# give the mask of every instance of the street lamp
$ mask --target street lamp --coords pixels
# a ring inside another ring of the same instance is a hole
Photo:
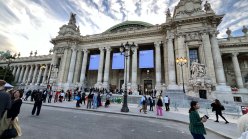
[[[57,68],[57,65],[55,65],[51,64],[51,69],[48,76],[47,87],[47,89],[51,88],[50,85],[50,81],[51,73],[53,69],[54,68],[52,67]]]
[[[3,79],[4,81],[6,77],[6,75],[10,65],[15,58],[16,58],[16,54],[12,55],[14,56],[11,55],[5,58],[5,59],[7,63],[7,67],[6,67]]]
[[[130,50],[135,47],[134,41],[132,44],[129,44],[128,41],[125,45],[121,44],[120,49],[121,54],[124,55],[124,68],[125,66],[124,71],[124,87],[125,85],[123,99],[124,100],[123,103],[121,110],[121,112],[129,112],[129,109],[127,103],[127,73],[128,75],[127,70],[127,61],[129,56],[131,56],[132,52]]]
[[[183,92],[185,93],[184,81],[183,70],[183,65],[186,65],[187,61],[187,59],[182,57],[181,58],[177,58],[176,61],[176,62],[181,68],[182,75],[183,87]]]

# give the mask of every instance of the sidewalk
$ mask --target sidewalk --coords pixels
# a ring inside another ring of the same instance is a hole
[[[63,103],[58,102],[56,103],[43,103],[43,106],[57,107],[71,109],[80,110],[84,110],[98,112],[110,113],[115,114],[128,115],[140,117],[151,118],[157,118],[163,120],[167,120],[189,124],[188,109],[182,108],[178,108],[178,111],[175,111],[172,107],[170,112],[167,112],[163,110],[163,116],[158,116],[156,115],[156,111],[149,111],[149,105],[147,114],[141,113],[139,112],[139,108],[137,104],[128,104],[129,110],[129,112],[127,113],[120,112],[122,105],[123,104],[119,104],[111,103],[109,107],[107,108],[103,107],[103,106],[97,109],[86,109],[86,105],[81,105],[81,107],[80,108],[76,108],[76,101],[68,102],[64,101]],[[209,120],[204,124],[206,129],[210,131],[223,136],[224,137],[233,139],[237,139],[240,135],[237,126],[237,117],[233,116],[228,116],[224,115],[226,118],[230,123],[226,125],[220,116],[219,120],[220,118],[220,123],[218,123],[214,122],[215,118],[215,117],[214,113],[210,112],[205,112],[199,111],[201,117],[207,113],[210,117],[210,120]],[[26,101],[22,101],[27,104],[31,104],[34,102]]]

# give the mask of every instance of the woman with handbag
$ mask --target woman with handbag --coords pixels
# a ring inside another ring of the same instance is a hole
[[[4,132],[6,130],[10,129],[11,127],[15,129],[17,132],[17,136],[21,136],[22,134],[20,126],[18,119],[18,117],[17,117],[20,112],[20,110],[22,103],[22,99],[21,99],[23,95],[23,92],[22,92],[18,90],[14,92],[14,99],[12,101],[12,105],[10,109],[6,112],[5,112],[4,116],[1,121],[1,130],[0,132]]]
[[[222,114],[222,111],[225,110],[224,106],[222,105],[221,104],[219,100],[217,99],[215,99],[215,102],[211,104],[212,110],[213,111],[215,111],[216,115],[216,121],[214,122],[219,122],[218,117],[219,119],[218,115],[222,117],[225,121],[226,125],[227,124],[229,123]]]
[[[190,106],[192,107],[189,110],[189,121],[190,119],[189,129],[193,137],[193,139],[205,139],[204,135],[206,134],[206,131],[203,123],[207,121],[207,117],[205,116],[201,118],[198,112],[198,110],[200,107],[197,101],[191,101]]]

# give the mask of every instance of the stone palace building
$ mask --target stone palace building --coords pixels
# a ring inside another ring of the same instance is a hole
[[[205,2],[203,8],[201,0],[180,0],[173,13],[168,9],[165,16],[165,23],[158,25],[153,25],[148,23],[137,21],[126,21],[114,26],[100,34],[82,36],[76,22],[76,14],[71,14],[69,22],[61,27],[59,29],[58,35],[50,41],[54,46],[49,55],[37,56],[37,52],[31,53],[29,57],[19,57],[9,65],[15,77],[16,85],[23,86],[30,88],[36,88],[49,85],[53,85],[53,89],[71,89],[87,87],[107,88],[115,90],[123,88],[124,78],[123,58],[120,52],[120,46],[127,43],[136,45],[130,51],[127,60],[127,78],[128,90],[136,94],[139,89],[144,93],[153,89],[168,92],[182,93],[183,83],[185,84],[186,94],[191,96],[209,99],[218,98],[222,100],[244,102],[248,102],[248,42],[247,27],[243,27],[243,36],[236,37],[232,36],[231,30],[227,29],[228,38],[217,38],[218,32],[217,27],[221,22],[224,15],[216,15],[212,9],[210,3]],[[184,58],[188,61],[182,67],[176,63],[177,58]],[[0,66],[6,68],[7,64],[6,61],[1,61]],[[120,68],[114,68],[114,61],[116,66]],[[146,52],[151,54],[146,56]]]

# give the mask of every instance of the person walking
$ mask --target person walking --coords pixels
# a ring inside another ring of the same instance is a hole
[[[215,98],[215,102],[211,104],[212,110],[213,111],[215,111],[216,117],[216,121],[214,122],[219,122],[219,117],[217,116],[221,116],[225,121],[225,124],[228,124],[229,123],[222,114],[222,111],[226,109],[224,107],[217,98],[216,100]]]
[[[21,136],[22,134],[20,126],[18,117],[17,117],[20,112],[20,110],[22,103],[22,99],[21,99],[23,95],[23,94],[22,90],[18,90],[16,91],[15,91],[13,95],[14,97],[14,99],[12,101],[12,105],[10,109],[6,112],[5,113],[2,120],[1,121],[0,126],[1,124],[1,126],[0,130],[1,129],[0,133],[9,128],[10,124],[11,125],[16,129],[18,136]]]
[[[164,98],[164,100],[166,111],[169,111],[170,110],[169,106],[170,102],[169,96],[168,98],[167,94]]]
[[[143,95],[141,99],[142,108],[140,110],[140,114],[143,109],[144,114],[147,114],[147,100],[146,95]]]
[[[205,139],[204,134],[206,134],[206,131],[203,123],[206,122],[206,118],[200,118],[198,111],[198,110],[200,107],[197,101],[191,101],[190,106],[192,107],[189,110],[189,119],[190,123],[189,125],[189,129],[193,137],[193,139]]]
[[[148,101],[149,99],[150,109],[149,111],[153,111],[153,107],[154,105],[152,96],[149,96]]]
[[[6,82],[4,80],[0,80],[0,103],[1,101],[0,106],[0,120],[1,120],[6,110],[10,109],[11,107],[11,99],[9,94],[5,92],[4,84],[5,86]]]
[[[98,96],[96,91],[94,92],[93,101],[93,109],[97,109],[97,96]]]
[[[87,110],[88,108],[91,109],[91,107],[93,98],[93,94],[90,93],[92,92],[89,93],[87,99],[88,97],[87,106]]]
[[[53,95],[53,91],[51,89],[48,94],[49,95],[48,102],[48,103],[52,103],[51,102]],[[55,92],[55,91],[54,90],[54,92]]]
[[[162,100],[162,96],[160,96],[158,97],[157,106],[157,115],[159,116],[163,116],[162,110],[163,104]]]
[[[85,95],[86,96],[85,92],[83,92],[81,98],[81,102],[83,102],[85,106]]]
[[[77,95],[75,98],[75,99],[77,102],[76,103],[76,107],[79,108],[80,107],[81,99],[81,95],[79,91]]]
[[[36,111],[36,117],[37,116],[39,116],[42,104],[43,98],[42,97],[42,93],[41,92],[37,92],[35,96],[34,97],[35,102],[32,110],[32,115],[34,115]],[[36,110],[37,108],[37,112]]]
[[[48,92],[46,88],[43,92],[42,96],[43,98],[43,103],[46,103],[47,93]]]
[[[105,108],[109,107],[110,103],[110,97],[111,97],[109,93],[106,94],[106,95]]]
[[[25,95],[24,101],[27,101],[32,92],[31,90],[28,90],[26,94]]]

